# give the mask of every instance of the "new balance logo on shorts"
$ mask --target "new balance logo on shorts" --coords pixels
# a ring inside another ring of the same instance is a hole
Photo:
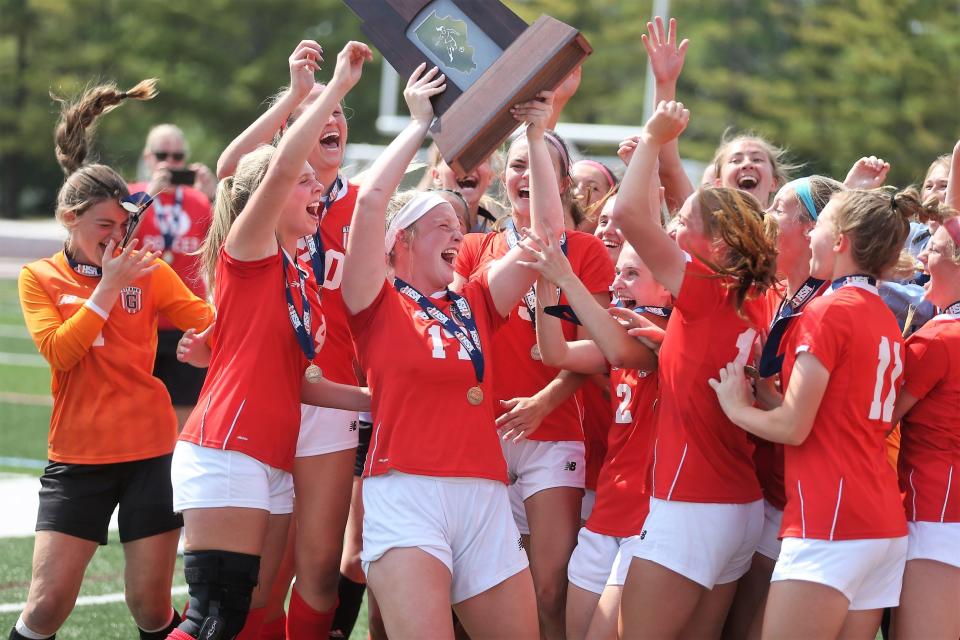
[[[354,420],[350,422],[348,431],[352,432],[357,431],[358,427],[358,422]]]
[[[518,539],[518,548],[521,550],[525,549],[524,548],[522,536],[519,536]]]
[[[640,536],[639,536],[642,541],[645,537],[647,532],[644,528],[641,532]]]
[[[577,465],[576,461],[567,461],[564,465],[564,470],[567,471],[575,471],[577,467]]]

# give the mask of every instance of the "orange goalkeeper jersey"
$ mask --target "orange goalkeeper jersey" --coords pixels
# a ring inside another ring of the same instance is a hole
[[[156,353],[158,315],[162,313],[181,329],[194,328],[199,331],[209,326],[215,315],[212,307],[194,295],[168,265],[159,260],[159,268],[124,287],[105,319],[98,312],[85,305],[100,279],[73,271],[62,251],[53,256],[26,265],[19,276],[19,295],[27,326],[41,354],[51,365],[54,403],[48,439],[48,458],[54,461],[83,464],[117,463],[160,456],[172,452],[176,439],[177,423],[170,398],[162,382],[151,374]]]

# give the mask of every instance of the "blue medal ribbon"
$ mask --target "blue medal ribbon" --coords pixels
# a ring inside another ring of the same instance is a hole
[[[394,281],[395,288],[401,294],[416,302],[429,317],[441,324],[443,328],[457,339],[469,356],[474,369],[478,384],[483,382],[485,365],[480,338],[474,318],[468,302],[465,298],[447,290],[446,295],[451,302],[450,309],[463,326],[455,321],[435,305],[432,300],[398,277]]]
[[[78,262],[72,258],[68,251],[64,247],[64,254],[70,267],[77,273],[84,276],[98,278],[102,276],[102,268],[92,265]]]
[[[524,294],[523,299],[525,305],[528,310],[532,326],[535,332],[536,324],[536,309],[537,299],[535,286],[532,286],[529,291]],[[513,219],[509,218],[506,223],[504,229],[508,246],[511,250],[520,243],[521,239]],[[560,241],[560,248],[564,255],[567,256],[567,239],[565,231],[561,236]],[[558,294],[560,290],[557,288]]]
[[[315,344],[311,335],[311,306],[306,294],[306,278],[302,270],[295,264],[292,265],[298,277],[303,313],[299,315],[294,304],[288,273],[291,261],[286,252],[281,249],[285,292],[290,320],[300,347],[308,361],[312,361],[316,355]],[[311,259],[316,269],[316,263],[315,254],[311,252]]]
[[[777,315],[771,324],[767,339],[762,351],[758,367],[760,377],[765,378],[775,375],[781,371],[784,358],[784,354],[779,354],[780,347],[784,334],[792,319],[800,315],[804,307],[813,299],[826,281],[817,278],[809,277],[791,299],[783,302]]]
[[[570,305],[553,305],[544,307],[544,313],[578,325],[583,325]],[[631,309],[638,313],[647,313],[664,318],[669,318],[672,312],[672,308],[653,306],[641,306]],[[618,299],[613,306],[620,308],[625,308],[622,302]]]

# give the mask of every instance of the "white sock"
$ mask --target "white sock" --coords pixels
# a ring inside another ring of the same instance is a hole
[[[21,614],[16,623],[15,626],[16,631],[22,636],[31,640],[45,640],[52,636],[39,634],[28,627],[25,623]]]

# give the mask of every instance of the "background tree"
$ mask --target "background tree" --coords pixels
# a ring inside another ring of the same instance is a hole
[[[840,177],[861,154],[881,155],[893,164],[890,181],[901,184],[921,179],[926,166],[937,155],[948,152],[960,133],[957,104],[960,94],[960,1],[950,0],[674,0],[671,10],[691,44],[677,94],[693,111],[692,123],[680,143],[683,156],[708,161],[725,129],[751,129],[786,147],[807,169]],[[52,130],[57,113],[48,93],[77,94],[87,82],[109,78],[125,86],[152,75],[160,78],[160,96],[149,104],[131,104],[105,119],[98,140],[100,157],[133,179],[146,131],[155,123],[173,121],[186,131],[194,159],[213,164],[224,145],[263,110],[263,101],[287,82],[286,57],[301,38],[317,38],[331,56],[321,78],[332,69],[333,56],[347,39],[362,38],[357,18],[338,0],[227,0],[140,2],[133,0],[0,0],[0,216],[49,215],[62,175],[53,157]],[[582,87],[565,110],[565,121],[642,125],[646,57],[639,38],[650,15],[650,0],[507,0],[507,4],[529,21],[546,12],[582,29],[596,50],[585,65]],[[375,129],[380,57],[349,98],[351,142],[384,142]],[[590,150],[612,155],[614,147]]]

